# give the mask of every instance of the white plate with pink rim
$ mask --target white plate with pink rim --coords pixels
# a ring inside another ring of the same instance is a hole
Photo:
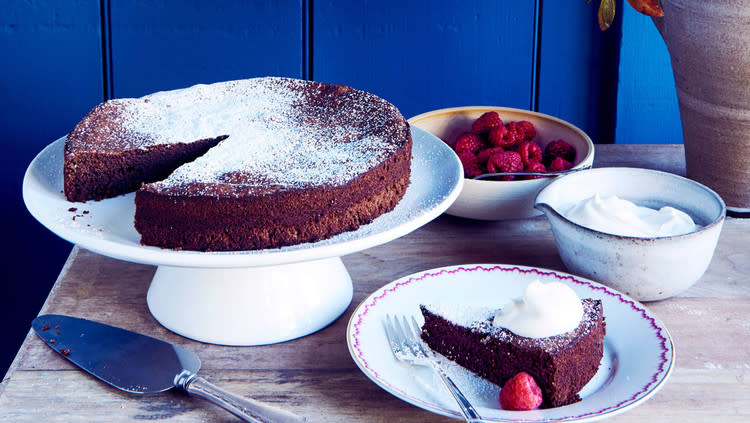
[[[375,383],[390,393],[418,407],[445,416],[461,418],[461,414],[452,397],[429,368],[412,366],[397,361],[392,354],[383,331],[382,320],[386,314],[412,315],[422,324],[419,305],[426,303],[474,304],[478,307],[499,306],[521,295],[526,285],[536,279],[544,283],[558,281],[568,285],[582,298],[594,298],[602,301],[606,324],[604,355],[598,372],[579,394],[583,400],[567,406],[529,411],[507,411],[501,409],[498,399],[500,387],[483,380],[452,362],[444,360],[446,370],[477,410],[483,420],[495,422],[530,422],[593,421],[621,413],[642,403],[656,393],[667,380],[674,364],[674,347],[668,331],[643,305],[627,296],[596,282],[561,272],[532,267],[490,264],[474,264],[433,269],[409,275],[385,285],[372,294],[355,309],[348,324],[347,341],[352,358],[362,371]]]

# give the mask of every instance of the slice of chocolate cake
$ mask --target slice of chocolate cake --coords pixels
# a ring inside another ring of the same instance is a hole
[[[493,326],[496,309],[478,309],[455,305],[420,305],[425,321],[422,330],[422,338],[432,349],[487,380],[501,386],[511,377],[523,370],[533,376],[542,391],[544,399],[542,407],[547,408],[567,405],[580,400],[578,393],[597,372],[603,355],[603,339],[606,332],[601,300],[585,299],[581,301],[583,306],[583,318],[574,330],[559,335],[543,338],[530,338],[517,335],[506,328]]]

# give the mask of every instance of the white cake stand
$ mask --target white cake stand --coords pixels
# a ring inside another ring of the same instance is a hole
[[[60,237],[89,250],[118,259],[159,266],[148,290],[147,301],[150,312],[160,324],[179,334],[199,341],[227,345],[258,345],[282,342],[312,333],[328,325],[346,310],[352,299],[352,280],[339,257],[388,242],[421,227],[445,211],[457,197],[463,185],[462,167],[455,154],[441,140],[418,128],[411,128],[414,141],[411,182],[404,197],[395,209],[353,232],[344,233],[327,240],[276,249],[234,252],[178,251],[140,245],[140,236],[134,229],[134,193],[106,200],[81,203],[69,203],[63,194],[62,174],[64,138],[59,139],[45,148],[29,165],[23,183],[23,198],[30,213],[41,223]]]

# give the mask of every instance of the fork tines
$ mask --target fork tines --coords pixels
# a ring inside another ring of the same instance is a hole
[[[395,354],[402,352],[407,353],[420,358],[428,358],[429,354],[424,348],[418,334],[422,332],[413,315],[410,319],[405,316],[400,317],[396,316],[386,315],[384,321],[385,332],[389,342]]]
[[[481,418],[465,396],[440,366],[439,361],[435,359],[430,349],[423,346],[420,337],[421,330],[414,317],[396,316],[386,315],[383,321],[383,327],[395,358],[399,361],[415,365],[432,367],[456,401],[466,422],[480,422]]]

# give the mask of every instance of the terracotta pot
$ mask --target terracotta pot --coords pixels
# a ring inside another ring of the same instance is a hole
[[[750,0],[660,0],[665,17],[653,19],[669,50],[675,80],[683,131],[688,177],[709,186],[721,195],[730,211],[743,213],[750,212]]]

